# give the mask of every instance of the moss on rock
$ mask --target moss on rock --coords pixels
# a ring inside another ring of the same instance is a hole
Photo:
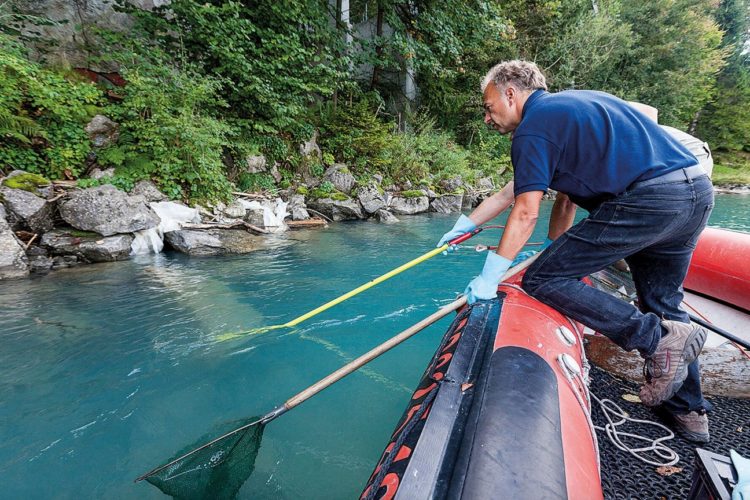
[[[48,186],[52,183],[49,180],[40,175],[32,173],[21,173],[7,178],[3,181],[3,185],[12,189],[19,189],[36,194],[38,189],[38,188]]]
[[[420,190],[407,190],[400,193],[400,196],[404,198],[416,198],[425,196],[424,192]]]

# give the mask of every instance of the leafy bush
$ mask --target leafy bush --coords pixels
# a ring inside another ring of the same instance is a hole
[[[86,123],[97,111],[102,99],[101,93],[94,85],[77,81],[73,76],[47,70],[27,58],[20,45],[7,36],[0,33],[0,169],[19,169],[39,173],[51,178],[76,177],[84,170],[86,158],[91,148],[90,141],[84,129]]]
[[[216,80],[198,75],[188,69],[179,69],[164,66],[147,72],[137,69],[124,71],[128,84],[123,90],[125,99],[119,104],[110,106],[108,113],[121,124],[119,144],[102,151],[98,159],[103,165],[116,167],[114,184],[127,189],[140,179],[152,178],[166,195],[173,199],[181,198],[192,201],[210,201],[229,198],[231,186],[225,175],[222,159],[223,148],[228,145],[229,125],[214,117],[215,110],[226,105],[217,95],[219,85]]]

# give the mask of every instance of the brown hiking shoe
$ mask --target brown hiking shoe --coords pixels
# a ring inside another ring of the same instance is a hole
[[[672,414],[672,423],[680,435],[691,441],[701,443],[708,443],[710,439],[708,422],[708,418],[705,412],[692,411],[686,414]]]
[[[665,320],[661,323],[668,333],[661,338],[654,353],[646,359],[644,370],[646,381],[640,390],[640,399],[646,406],[656,406],[670,398],[679,390],[687,376],[689,364],[697,358],[706,340],[707,333],[703,328],[691,324]]]

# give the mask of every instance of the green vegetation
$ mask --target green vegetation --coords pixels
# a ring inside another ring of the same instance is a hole
[[[20,189],[37,194],[38,188],[48,186],[52,183],[49,180],[37,174],[29,173],[22,173],[6,179],[3,181],[2,185],[13,189]]]
[[[750,185],[750,154],[746,153],[720,153],[715,157],[715,161],[712,178],[715,185],[728,185],[733,184]]]
[[[750,0],[566,0],[505,0],[351,0],[349,15],[354,26],[368,21],[375,29],[372,37],[342,23],[333,1],[177,0],[147,11],[126,0],[115,0],[116,9],[129,14],[135,23],[127,33],[106,32],[93,26],[77,26],[87,34],[80,38],[92,63],[117,61],[127,85],[114,88],[83,82],[77,74],[30,57],[29,44],[39,42],[21,35],[19,23],[46,23],[26,13],[5,15],[8,3],[0,3],[0,175],[18,168],[54,179],[78,179],[82,187],[108,182],[126,190],[142,179],[152,179],[170,198],[202,203],[228,198],[234,189],[274,192],[281,188],[307,193],[305,181],[320,175],[335,162],[344,162],[361,185],[380,174],[384,185],[427,185],[439,192],[440,180],[460,177],[469,184],[488,175],[499,186],[511,178],[509,139],[487,129],[482,122],[479,80],[496,61],[518,57],[535,60],[547,75],[551,91],[591,87],[658,107],[661,122],[694,132],[733,161],[717,165],[717,183],[745,170],[750,149],[750,55],[743,51],[750,37]],[[98,112],[120,123],[119,141],[103,149],[93,147],[83,127]],[[247,157],[260,154],[280,171],[280,183],[267,172],[247,173]],[[298,147],[318,130],[321,153],[303,157]],[[84,177],[94,161],[101,167],[114,167],[115,175],[98,181]],[[323,183],[309,194],[319,197],[346,196]],[[404,87],[405,75],[412,75],[418,92],[415,96]]]
[[[406,198],[416,198],[420,197],[425,196],[424,192],[420,190],[406,190],[399,193],[400,196]]]

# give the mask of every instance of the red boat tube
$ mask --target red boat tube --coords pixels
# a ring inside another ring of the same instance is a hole
[[[500,284],[497,300],[480,302],[461,311],[447,332],[422,378],[362,494],[362,498],[588,498],[602,498],[595,433],[590,420],[590,407],[585,379],[587,371],[581,339],[582,327],[525,294],[516,282]]]
[[[750,234],[736,231],[708,227],[702,233],[694,253],[689,271],[684,283],[684,288],[722,301],[746,311],[750,311],[750,264],[748,260],[750,256]]]

